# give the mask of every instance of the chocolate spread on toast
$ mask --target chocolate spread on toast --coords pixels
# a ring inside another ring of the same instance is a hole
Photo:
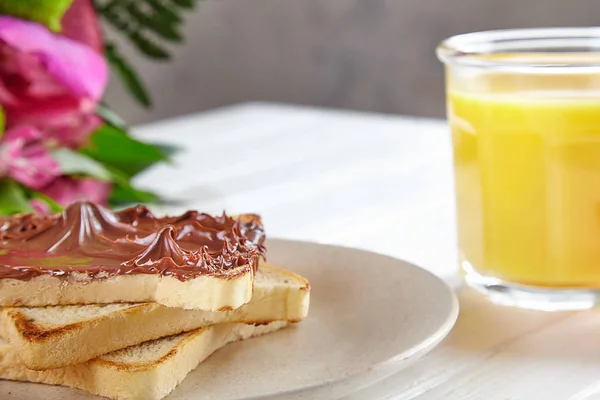
[[[62,213],[46,216],[31,214],[19,215],[0,220],[0,279],[9,278],[26,280],[40,275],[67,276],[74,274],[82,274],[98,279],[127,274],[155,274],[174,277],[183,281],[203,275],[230,277],[235,268],[240,274],[257,267],[259,258],[264,255],[265,234],[260,218],[255,215],[247,215],[235,220],[225,215],[217,216],[191,211],[175,217],[155,217],[145,206],[138,206],[120,211],[113,212],[92,203],[80,202],[67,207]]]

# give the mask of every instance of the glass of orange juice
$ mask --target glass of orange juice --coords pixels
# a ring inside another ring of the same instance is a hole
[[[447,112],[452,134],[460,263],[467,284],[484,292],[497,303],[549,310],[580,309],[592,307],[600,302],[600,28],[552,28],[543,29],[506,30],[472,33],[449,38],[440,44],[436,52],[446,68]]]

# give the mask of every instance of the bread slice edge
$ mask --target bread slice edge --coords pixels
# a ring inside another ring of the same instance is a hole
[[[160,400],[169,394],[187,375],[190,371],[216,351],[229,343],[269,333],[288,326],[289,321],[274,321],[260,325],[233,323],[223,323],[195,330],[172,337],[168,337],[130,347],[83,363],[45,371],[30,370],[20,363],[15,351],[8,343],[0,344],[0,378],[4,379],[51,384],[71,387],[114,399],[133,399]],[[155,355],[144,354],[152,351],[157,346],[167,347],[167,351],[159,352]]]
[[[6,308],[0,309],[0,336],[8,341],[13,348],[18,352],[21,362],[30,369],[43,370],[84,362],[106,353],[147,341],[223,322],[260,323],[275,320],[286,320],[292,322],[299,322],[307,316],[310,302],[310,286],[307,280],[294,272],[270,265],[264,264],[258,272],[253,296],[249,303],[235,310],[224,312],[216,312],[165,307],[154,303],[128,304],[109,312],[81,321],[71,317],[74,322],[67,321],[49,326],[47,321],[35,319],[39,315],[48,316],[48,308]],[[58,311],[72,310],[73,314],[83,308],[96,306],[65,306],[49,308]]]
[[[0,279],[0,306],[39,306],[116,303],[123,302],[156,302],[168,307],[177,307],[187,309],[198,309],[214,311],[236,309],[249,301],[252,295],[254,271],[250,264],[229,271],[226,275],[218,276],[204,275],[182,281],[170,276],[160,276],[156,274],[142,274],[118,275],[106,278],[94,278],[73,276],[65,277],[58,277],[47,275],[38,276],[27,280],[9,279]]]

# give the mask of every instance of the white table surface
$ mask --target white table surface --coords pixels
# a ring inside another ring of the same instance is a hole
[[[213,212],[257,212],[262,215],[270,236],[352,246],[398,257],[426,268],[451,283],[457,290],[461,308],[460,317],[452,333],[440,346],[408,369],[352,396],[346,400],[378,399],[461,400],[473,399],[500,400],[577,400],[600,399],[600,311],[549,313],[494,306],[472,291],[461,287],[456,274],[456,244],[450,139],[444,121],[257,103],[251,103],[138,127],[134,132],[146,140],[163,141],[180,145],[184,148],[172,164],[155,167],[141,175],[137,183],[181,202],[158,211],[174,212],[192,208]]]

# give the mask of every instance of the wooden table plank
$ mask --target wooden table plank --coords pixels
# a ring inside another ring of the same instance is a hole
[[[153,168],[137,180],[142,185],[164,193],[184,203],[169,209],[178,211],[191,206],[216,213],[226,208],[232,212],[254,211],[262,214],[272,236],[362,247],[399,257],[424,265],[443,275],[450,275],[455,271],[456,248],[455,243],[450,143],[444,123],[440,121],[271,105],[251,104],[194,118],[185,118],[169,123],[140,127],[136,131],[139,136],[158,141],[169,131],[169,137],[185,146],[185,151],[177,156],[176,165],[164,165]],[[420,245],[428,236],[441,251],[432,253],[427,246]],[[350,222],[365,232],[352,233],[346,228]],[[389,235],[393,240],[381,241],[381,235]]]

